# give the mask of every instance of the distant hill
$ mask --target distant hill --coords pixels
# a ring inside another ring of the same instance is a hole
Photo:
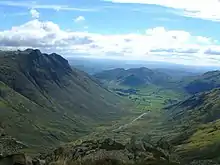
[[[172,80],[177,81],[182,79],[186,77],[198,76],[199,75],[203,74],[204,72],[191,69],[181,68],[155,68],[157,69],[153,69],[159,72],[164,73],[170,76],[171,78],[172,76]]]
[[[104,71],[96,74],[93,76],[108,86],[111,85],[120,85],[124,86],[137,87],[144,86],[152,84],[153,85],[160,86],[182,92],[185,92],[192,95],[198,93],[208,91],[220,87],[220,71],[210,71],[203,74],[185,71],[168,69],[150,69],[144,67],[138,68],[126,69],[120,68],[109,70]]]
[[[89,133],[95,130],[97,124],[105,124],[109,121],[112,121],[120,118],[124,113],[119,106],[121,99],[114,94],[103,88],[92,78],[85,73],[70,67],[67,60],[66,60],[59,55],[54,53],[49,55],[40,52],[39,50],[28,49],[24,51],[0,51],[0,58],[0,129],[5,134],[12,136],[36,149],[46,149],[49,147],[55,146],[63,142],[71,141],[79,137]]]
[[[194,160],[202,160],[204,159],[219,160],[219,156],[220,148],[220,114],[220,89],[215,89],[211,91],[198,94],[191,97],[174,105],[170,106],[165,109],[168,114],[169,114],[168,121],[171,130],[177,133],[174,139],[173,137],[172,143],[176,145],[177,147],[176,151],[185,159]]]
[[[192,94],[196,94],[196,93],[208,91],[213,89],[216,88],[220,87],[220,71],[209,71],[211,72],[207,72],[202,75],[185,78],[182,82],[181,80],[181,85],[188,93]]]
[[[147,85],[151,84],[158,85],[163,85],[163,84],[168,82],[171,78],[171,77],[164,73],[156,71],[143,67],[141,68],[136,68],[128,69],[126,70],[121,68],[110,70],[104,71],[100,73],[98,73],[94,75],[95,77],[103,82],[109,82],[114,84],[128,86],[132,86],[134,87]]]

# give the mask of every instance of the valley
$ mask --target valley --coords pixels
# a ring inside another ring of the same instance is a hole
[[[91,159],[94,163],[102,160],[104,165],[108,156],[112,164],[128,165],[136,164],[157,165],[164,164],[171,165],[187,164],[198,165],[202,161],[204,165],[219,163],[219,159],[220,129],[220,88],[220,71],[212,71],[199,75],[191,74],[187,72],[178,77],[176,71],[164,72],[160,69],[150,69],[145,67],[128,69],[118,68],[90,75],[71,66],[64,58],[57,54],[45,54],[36,49],[28,49],[24,51],[0,51],[0,58],[0,152],[0,163],[7,160],[7,156],[19,153],[24,153],[32,157],[46,161],[46,165],[68,165],[83,164],[88,165],[87,161]]]
[[[148,82],[145,86],[143,84],[139,86],[126,86],[120,84],[121,73],[117,73],[115,77],[119,74],[120,79],[113,79],[106,81],[106,78],[101,78],[101,82],[119,95],[128,98],[134,102],[135,106],[134,112],[142,112],[142,114],[127,124],[118,127],[117,134],[113,134],[113,138],[121,138],[125,139],[132,136],[139,137],[149,137],[155,141],[159,140],[162,137],[171,142],[175,149],[174,149],[184,160],[194,160],[209,159],[214,160],[218,159],[217,153],[220,140],[218,139],[219,135],[218,118],[219,110],[218,106],[219,102],[219,94],[218,96],[219,89],[214,88],[218,86],[219,76],[220,71],[213,71],[200,76],[193,76],[185,77],[180,81],[172,81],[165,82],[167,85],[156,85]],[[112,75],[112,70],[110,72]]]

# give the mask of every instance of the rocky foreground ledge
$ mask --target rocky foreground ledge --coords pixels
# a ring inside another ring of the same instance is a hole
[[[41,159],[37,158],[31,158],[24,154],[14,154],[0,157],[0,165],[178,165],[180,164],[174,155],[171,155],[169,145],[165,143],[158,143],[155,145],[145,142],[136,140],[132,140],[128,143],[124,145],[111,139],[104,139],[102,140],[97,140],[85,141],[79,144],[73,144],[60,147],[50,154]]]

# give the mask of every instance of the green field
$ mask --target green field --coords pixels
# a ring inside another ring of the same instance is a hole
[[[153,111],[162,109],[165,106],[176,103],[186,97],[186,94],[182,92],[171,89],[169,89],[153,85],[146,85],[148,86],[134,88],[123,86],[111,86],[110,89],[119,90],[130,90],[128,89],[136,90],[136,92],[134,93],[122,92],[124,91],[116,92],[119,94],[131,100],[135,103],[136,107],[135,111],[141,112],[150,111],[154,110]]]

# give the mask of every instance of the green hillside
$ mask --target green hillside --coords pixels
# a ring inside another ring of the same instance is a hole
[[[198,160],[205,159],[219,159],[219,154],[220,134],[220,89],[215,89],[208,92],[195,95],[184,101],[180,102],[165,109],[168,115],[169,113],[168,120],[168,128],[174,130],[174,137],[171,141],[177,146],[177,150],[182,157],[186,159],[195,160],[200,159]]]
[[[56,146],[61,143],[71,141],[87,134],[93,131],[100,125],[107,125],[113,121],[119,119],[125,113],[120,106],[124,101],[114,94],[103,88],[93,79],[83,72],[71,68],[66,60],[56,54],[45,55],[38,50],[29,49],[25,51],[6,52],[2,51],[0,55],[0,125],[5,134],[12,136],[25,143],[31,148],[39,150],[46,149]]]

